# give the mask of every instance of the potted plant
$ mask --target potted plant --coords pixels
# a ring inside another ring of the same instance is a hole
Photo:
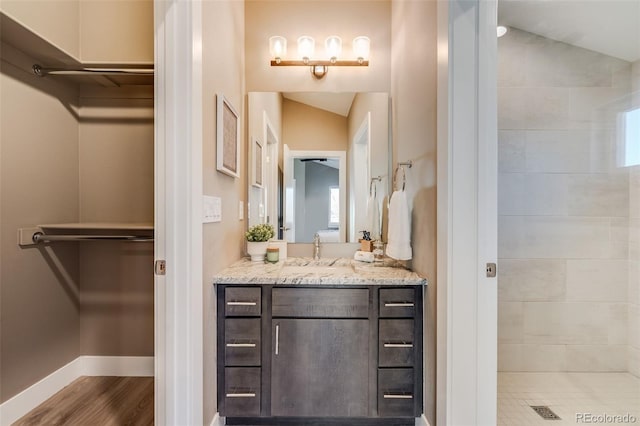
[[[268,240],[272,238],[275,234],[273,226],[270,224],[259,224],[249,228],[245,235],[247,242],[247,252],[250,256],[253,262],[263,262],[268,246]]]

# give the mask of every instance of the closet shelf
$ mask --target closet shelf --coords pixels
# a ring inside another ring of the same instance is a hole
[[[153,64],[142,63],[120,64],[94,66],[87,64],[81,64],[71,67],[48,67],[35,64],[32,67],[33,74],[39,77],[62,78],[72,81],[79,84],[96,84],[105,87],[138,86],[152,86],[154,83],[154,73]]]
[[[95,62],[83,62],[74,56],[39,34],[33,29],[26,26],[4,13],[0,11],[0,37],[3,43],[19,51],[21,55],[10,54],[3,58],[24,71],[37,75],[43,76],[51,74],[51,78],[60,78],[78,85],[86,84],[107,87],[134,86],[154,86],[153,62],[143,61],[127,61],[117,62],[111,61]],[[76,72],[65,75],[57,75],[60,70],[79,70],[87,68],[92,69],[113,70],[106,75],[101,75],[96,70],[85,73]],[[38,74],[33,68],[37,63],[42,73]],[[27,60],[27,56],[36,62]],[[138,70],[137,74],[132,70]]]

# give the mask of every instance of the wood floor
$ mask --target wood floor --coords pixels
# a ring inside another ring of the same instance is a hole
[[[154,377],[110,377],[81,377],[70,384],[14,423],[13,426],[57,425],[82,426],[129,426],[154,425]]]

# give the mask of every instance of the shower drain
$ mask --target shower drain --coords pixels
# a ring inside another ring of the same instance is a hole
[[[556,414],[547,406],[530,406],[536,413],[540,415],[543,419],[548,420],[561,420],[561,418]]]

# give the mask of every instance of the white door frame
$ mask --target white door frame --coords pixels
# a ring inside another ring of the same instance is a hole
[[[155,56],[155,258],[166,260],[166,276],[155,276],[155,425],[201,425],[203,421],[203,399],[202,230],[202,126],[201,1],[154,0]]]
[[[438,310],[437,425],[496,425],[497,397],[497,278],[486,278],[486,264],[497,260],[497,165],[496,60],[497,52],[496,29],[497,6],[495,0],[452,0],[448,2],[438,2],[438,162]]]

